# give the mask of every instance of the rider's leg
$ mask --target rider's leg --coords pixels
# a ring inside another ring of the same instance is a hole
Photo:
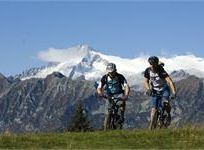
[[[166,123],[166,127],[168,127],[171,123],[171,106],[168,100],[168,103],[165,104],[165,109],[167,113]],[[167,99],[166,98],[166,100],[167,100]]]
[[[120,112],[120,119],[121,129],[123,127],[124,121],[124,115],[125,111],[126,103],[125,101],[121,101],[120,106],[120,110],[119,108]]]
[[[154,127],[155,129],[155,117],[157,112],[156,108],[151,108],[150,117],[150,123],[149,128],[151,131]]]
[[[149,129],[155,128],[154,127],[154,119],[157,111],[156,107],[157,109],[158,103],[157,97],[152,97],[151,102],[151,106],[150,119],[150,124]]]
[[[103,124],[104,128],[104,131],[108,131],[106,130],[110,129],[110,116],[111,104],[109,100],[107,100],[105,104],[105,113],[104,126]]]
[[[157,110],[156,108],[152,108],[151,111],[150,116],[150,120],[153,120],[155,114]]]
[[[110,129],[110,113],[106,113],[108,114],[105,114],[104,125],[104,131],[108,131],[106,130]]]
[[[166,125],[169,126],[171,122],[171,106],[169,100],[170,91],[169,88],[167,88],[164,90],[163,97],[163,102],[166,102],[166,106],[165,107],[167,114],[168,114],[167,119]]]

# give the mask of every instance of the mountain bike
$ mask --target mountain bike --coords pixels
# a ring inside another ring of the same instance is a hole
[[[154,115],[153,120],[151,120],[150,125],[150,129],[152,130],[158,128],[167,128],[170,124],[171,120],[170,109],[171,111],[170,98],[169,100],[163,99],[162,100],[162,95],[161,95],[157,93],[152,95],[155,96],[156,96],[158,100],[162,101],[161,102],[160,105],[156,108],[157,110]]]
[[[122,129],[123,122],[123,118],[122,118],[121,114],[119,114],[120,105],[119,102],[123,100],[122,99],[117,97],[104,97],[110,102],[111,106],[108,111],[109,111],[108,120],[108,128],[111,129]]]

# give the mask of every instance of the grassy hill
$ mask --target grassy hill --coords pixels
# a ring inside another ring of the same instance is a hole
[[[164,149],[204,149],[204,128],[185,128],[183,129],[167,129],[151,131],[147,130],[131,130],[111,131],[105,132],[101,131],[82,133],[64,132],[66,133],[43,133],[9,134],[10,133],[0,135],[0,148],[12,149],[25,149],[23,148],[30,149],[48,148],[57,149],[150,149],[148,148],[155,149],[161,148]]]

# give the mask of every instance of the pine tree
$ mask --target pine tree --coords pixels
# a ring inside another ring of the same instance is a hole
[[[69,130],[70,131],[83,132],[90,131],[91,129],[90,124],[85,113],[83,112],[85,112],[82,106],[82,105],[80,101],[76,107],[75,113],[72,119],[71,124]]]

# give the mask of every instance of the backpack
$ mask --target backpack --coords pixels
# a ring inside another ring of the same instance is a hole
[[[110,76],[106,75],[105,76],[105,86],[106,84],[105,90],[107,93],[108,94],[119,94],[124,92],[122,88],[122,85],[120,84],[122,84],[120,80],[119,81],[119,76],[115,76],[113,79],[112,77],[110,81],[108,81],[108,77]]]

